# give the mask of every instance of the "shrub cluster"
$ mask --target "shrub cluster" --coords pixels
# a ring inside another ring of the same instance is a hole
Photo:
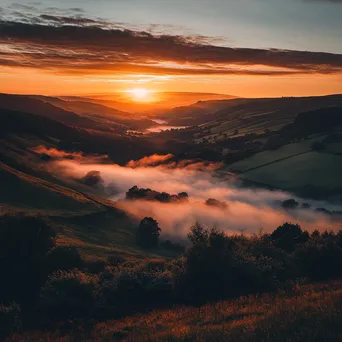
[[[270,234],[248,237],[242,236],[227,236],[216,228],[209,229],[197,224],[193,226],[189,234],[189,245],[181,258],[171,261],[160,260],[130,261],[122,262],[114,266],[107,266],[99,273],[90,275],[76,270],[54,273],[43,287],[37,305],[37,309],[43,317],[51,322],[78,322],[116,318],[160,307],[165,307],[175,304],[198,305],[212,301],[253,294],[287,289],[299,280],[318,281],[342,277],[342,233],[321,233],[316,231],[311,234],[302,230],[299,225],[286,223]]]
[[[275,291],[288,288],[300,280],[320,281],[342,277],[342,231],[337,233],[315,231],[310,234],[296,224],[286,223],[270,234],[262,234],[248,237],[242,235],[228,236],[215,228],[207,228],[195,223],[188,236],[189,244],[180,258],[170,261],[162,259],[152,260],[114,260],[91,271],[88,265],[83,262],[76,250],[64,247],[55,247],[53,230],[47,221],[38,217],[2,217],[0,223],[1,256],[0,265],[5,279],[1,284],[1,300],[0,313],[1,319],[0,334],[4,336],[11,333],[20,327],[20,320],[25,320],[25,327],[30,324],[36,327],[91,327],[92,323],[103,320],[117,318],[151,309],[176,305],[200,305],[207,302],[258,293]],[[153,219],[149,218],[140,229],[154,228],[158,227]],[[11,228],[15,234],[9,234]]]

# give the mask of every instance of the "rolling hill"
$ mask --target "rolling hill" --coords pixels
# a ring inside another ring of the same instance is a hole
[[[102,260],[117,255],[124,258],[164,255],[171,255],[166,251],[147,252],[136,247],[135,232],[135,226],[137,222],[116,206],[114,202],[107,200],[103,194],[72,179],[67,179],[57,171],[52,173],[45,155],[35,151],[34,147],[43,146],[52,148],[69,147],[71,151],[90,148],[94,151],[109,148],[112,152],[112,157],[127,161],[127,152],[132,148],[130,155],[142,145],[138,140],[133,146],[129,139],[113,135],[106,135],[99,131],[90,131],[37,115],[0,109],[0,216],[9,213],[24,213],[28,215],[42,215],[52,222],[57,231],[57,241],[59,246],[73,246],[77,248],[85,260]]]
[[[90,102],[121,110],[121,111],[130,112],[141,114],[148,116],[163,115],[163,113],[168,111],[175,107],[182,106],[188,106],[198,101],[230,99],[237,97],[235,96],[223,94],[188,92],[152,92],[152,96],[153,100],[150,102],[136,102],[132,100],[127,92],[120,92],[122,93],[98,94],[88,95],[83,97],[73,96],[59,96],[62,100],[75,101]]]
[[[48,118],[63,122],[71,125],[75,125],[88,128],[94,127],[95,122],[87,118],[83,118],[78,115],[74,113],[57,107],[39,100],[26,96],[22,95],[0,94],[0,108],[2,108],[15,111],[19,111],[42,116]]]
[[[35,98],[61,108],[68,111],[71,111],[81,116],[90,118],[90,119],[124,126],[131,129],[142,129],[150,127],[154,124],[154,122],[141,116],[136,114],[123,111],[117,109],[93,102],[89,99],[80,98],[79,101],[77,98],[72,100],[68,99],[64,100],[60,98],[37,95],[30,95],[30,97]]]
[[[235,131],[239,134],[254,133],[260,133],[267,129],[272,130],[276,130],[294,121],[296,117],[299,113],[305,112],[316,109],[338,106],[342,106],[342,95],[330,95],[332,96],[288,98],[276,98],[246,99],[242,98],[218,101],[205,101],[199,102],[187,107],[176,108],[162,116],[172,125],[187,126],[199,125],[198,131],[199,135],[213,142],[222,139],[225,135],[229,136],[233,136]]]
[[[28,135],[43,138],[51,143],[51,138],[58,139],[57,145],[64,150],[72,150],[82,151],[86,153],[93,153],[108,155],[117,163],[126,163],[132,159],[138,159],[149,153],[155,149],[152,142],[145,139],[133,138],[113,132],[98,130],[94,127],[87,129],[82,126],[69,125],[59,121],[39,115],[9,110],[0,108],[0,134],[4,139],[11,134]]]
[[[152,121],[110,108],[96,104],[78,101],[76,102],[64,101],[58,98],[32,95],[22,95],[0,94],[0,108],[16,111],[26,112],[32,114],[39,115],[71,125],[84,128],[101,130],[111,132],[117,132],[121,133],[128,129],[139,129],[149,127],[154,124]]]
[[[7,210],[40,211],[52,216],[66,227],[62,235],[65,243],[72,243],[102,255],[117,249],[124,249],[130,253],[136,253],[131,221],[125,218],[113,204],[100,197],[98,193],[72,181],[67,181],[58,175],[50,172],[44,163],[45,156],[33,150],[37,146],[43,146],[86,155],[109,155],[109,160],[122,165],[133,159],[138,159],[154,153],[175,153],[180,160],[200,156],[204,158],[213,156],[213,148],[220,149],[223,145],[207,143],[203,145],[192,143],[194,133],[206,134],[207,124],[180,132],[170,132],[170,136],[159,134],[149,137],[132,137],[86,127],[90,119],[80,114],[69,112],[37,99],[6,96],[1,96],[2,103],[10,107],[22,108],[27,104],[35,114],[24,111],[16,111],[0,108],[0,135],[1,181],[4,186],[0,202]],[[339,189],[342,185],[339,180],[340,160],[338,145],[329,144],[326,151],[312,151],[312,144],[315,140],[323,139],[327,134],[323,132],[320,136],[286,144],[278,150],[257,153],[227,167],[228,171],[238,172],[240,178],[258,185],[295,191],[313,184],[324,188]],[[198,120],[207,120],[208,116],[204,114],[208,107],[216,111],[209,115],[225,120],[233,125],[237,122],[244,122],[248,129],[257,124],[264,130],[272,124],[272,120],[285,123],[289,121],[296,127],[307,127],[306,121],[317,116],[312,122],[321,121],[319,114],[328,117],[327,110],[322,110],[321,114],[308,112],[297,115],[295,111],[307,106],[313,107],[328,103],[330,112],[335,110],[330,106],[341,101],[341,96],[317,98],[312,105],[308,99],[276,99],[248,100],[244,99],[202,102],[192,106],[174,109],[172,114],[184,118],[190,115],[196,116]],[[92,227],[98,221],[104,228],[95,232],[82,230],[80,222],[74,222],[72,217],[78,217],[81,223],[83,217],[94,217]],[[255,107],[256,112],[268,105],[271,109],[282,103],[282,109],[272,114],[263,114],[247,117],[247,113],[252,110],[253,104],[260,104]],[[218,109],[234,101],[239,102],[229,109]],[[96,105],[97,110],[108,110],[107,115],[113,111]],[[119,225],[123,228],[112,230],[112,224]],[[290,112],[290,106],[297,102],[294,112]],[[209,124],[214,124],[218,120],[212,120]],[[285,107],[289,112],[285,116]],[[241,111],[246,113],[240,117]],[[336,109],[337,116],[340,109]],[[310,128],[315,128],[313,123]],[[323,173],[328,176],[322,177]]]

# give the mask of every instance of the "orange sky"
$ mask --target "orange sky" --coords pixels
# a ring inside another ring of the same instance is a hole
[[[125,90],[140,87],[158,91],[203,92],[210,92],[249,97],[263,97],[320,95],[338,93],[342,93],[342,75],[311,75],[285,76],[183,76],[168,75],[156,77],[152,75],[131,75],[127,74],[103,77],[94,75],[74,76],[58,75],[34,69],[0,67],[0,92],[30,94],[59,95],[67,94],[84,95],[94,93],[105,93]]]
[[[252,0],[247,7],[239,2],[226,6],[222,0],[212,0],[223,10],[213,13],[213,24],[222,19],[222,32],[211,31],[207,15],[192,18],[192,31],[175,23],[167,23],[168,15],[162,8],[155,19],[152,15],[156,6],[155,0],[145,0],[150,28],[133,15],[138,14],[123,1],[123,13],[132,24],[94,15],[94,11],[101,9],[102,14],[106,13],[106,8],[111,8],[109,1],[101,6],[91,6],[91,2],[84,2],[84,8],[73,7],[69,8],[60,7],[60,2],[48,0],[57,7],[46,7],[41,3],[32,3],[25,0],[16,3],[6,0],[5,7],[0,6],[0,92],[13,93],[30,93],[50,95],[81,95],[122,91],[138,87],[158,91],[170,91],[226,94],[244,97],[266,97],[320,95],[342,93],[342,53],[340,41],[340,18],[335,13],[342,8],[337,4],[314,4],[308,1],[301,4],[286,6],[280,2],[276,5],[284,11],[291,11],[297,5],[296,14],[302,13],[304,20],[309,20],[304,28],[304,21],[293,22],[292,25],[300,24],[296,29],[296,35],[307,34],[316,28],[316,17],[325,14],[328,31],[298,40],[288,30],[288,19],[284,23],[280,16],[273,27],[263,27],[264,23],[271,23],[278,11],[271,11],[267,5],[262,13],[266,18],[258,18],[254,10],[248,14],[248,10],[254,6],[256,10],[264,6],[261,2],[256,6]],[[236,15],[240,16],[235,28],[239,27],[239,32],[229,31],[236,41],[229,36],[220,36],[234,19]],[[193,1],[184,0],[176,13],[169,18],[172,22],[182,13],[187,4],[193,9]],[[202,31],[198,23],[208,24],[208,31]],[[204,14],[211,10],[211,6],[203,6]],[[226,20],[227,15],[233,15],[230,22]],[[172,1],[164,0],[165,5],[171,5]],[[156,26],[156,18],[163,21]],[[207,2],[195,2],[200,6]],[[262,32],[267,33],[262,40]],[[259,31],[259,35],[250,34]],[[236,14],[230,12],[235,8]],[[283,26],[279,32],[281,21]],[[187,15],[191,17],[192,10]]]

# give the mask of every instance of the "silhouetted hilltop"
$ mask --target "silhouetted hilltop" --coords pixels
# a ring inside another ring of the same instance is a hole
[[[63,139],[80,133],[79,129],[69,126],[59,121],[53,120],[49,118],[38,115],[25,112],[10,110],[0,107],[0,136],[4,136],[8,135],[12,133],[21,133],[32,134],[40,137],[49,136],[57,137]]]
[[[87,118],[83,118],[78,115],[74,113],[57,107],[48,103],[43,102],[40,100],[32,98],[26,96],[18,95],[0,94],[0,108],[16,111],[24,112],[38,115],[55,120],[64,122],[68,124],[81,126],[82,127],[94,128],[97,124],[95,122]]]
[[[41,116],[33,114],[9,110],[0,108],[0,137],[8,137],[13,134],[17,134],[21,136],[32,135],[47,140],[51,137],[58,139],[57,147],[67,151],[81,151],[85,153],[107,155],[113,160],[118,163],[126,163],[132,159],[138,159],[154,150],[152,142],[138,138],[132,139],[131,138],[113,133],[108,133],[92,129],[91,130],[80,127],[70,126],[64,123]]]
[[[309,97],[293,97],[271,98],[239,98],[227,100],[205,101],[201,101],[187,107],[187,109],[183,107],[175,108],[171,111],[165,114],[165,119],[170,119],[169,123],[173,125],[181,124],[182,125],[195,125],[210,124],[212,128],[215,128],[215,132],[223,132],[227,131],[227,126],[233,130],[237,128],[240,129],[244,127],[255,127],[266,121],[270,122],[270,126],[279,127],[291,122],[299,113],[329,107],[342,106],[342,95],[336,95]]]

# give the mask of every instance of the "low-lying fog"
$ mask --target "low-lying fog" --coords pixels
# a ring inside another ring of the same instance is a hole
[[[286,222],[299,223],[303,229],[310,231],[317,229],[322,230],[340,229],[340,225],[333,221],[330,216],[313,209],[323,207],[333,210],[342,210],[326,203],[298,199],[294,196],[286,192],[257,189],[248,189],[239,187],[236,181],[225,181],[215,176],[215,170],[221,165],[215,164],[206,164],[190,161],[174,162],[171,155],[160,156],[156,155],[146,157],[138,161],[131,161],[125,166],[120,166],[116,164],[104,164],[93,158],[89,158],[78,154],[71,159],[65,160],[65,155],[61,157],[55,154],[51,163],[52,168],[67,177],[79,179],[83,177],[90,171],[99,171],[105,188],[110,190],[113,195],[110,196],[119,206],[138,219],[148,216],[155,218],[159,223],[165,235],[182,237],[186,235],[191,225],[197,221],[209,226],[215,225],[219,228],[229,233],[234,232],[257,233],[261,230],[265,232],[273,231],[276,227]],[[165,203],[143,200],[125,200],[125,193],[135,185],[141,188],[149,188],[161,192],[176,194],[187,191],[190,201],[179,203]],[[313,207],[310,209],[298,209],[289,211],[282,208],[281,202],[290,198],[295,198],[301,203],[308,203]],[[205,201],[209,198],[214,198],[221,201],[225,201],[228,205],[226,209],[206,205]]]

